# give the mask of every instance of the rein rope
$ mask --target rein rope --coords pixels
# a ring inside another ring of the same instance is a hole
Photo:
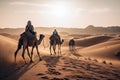
[[[49,44],[46,46],[45,47],[44,40],[43,38],[43,45],[44,49],[50,46],[49,45]]]

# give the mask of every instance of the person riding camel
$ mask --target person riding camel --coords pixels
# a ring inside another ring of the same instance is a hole
[[[33,24],[32,26],[30,19],[27,23],[25,30],[25,32],[24,32],[19,36],[21,36],[20,40],[21,40],[25,37],[23,36],[28,36],[28,37],[32,36],[36,36],[36,32],[34,30]]]
[[[34,30],[33,24],[32,26],[30,19],[27,23],[25,30],[25,32],[29,32],[33,34],[34,35],[36,35],[36,31],[35,33]]]
[[[56,29],[53,31],[54,36],[55,35],[58,35],[58,33]]]
[[[52,37],[53,35],[57,41],[60,40],[60,37],[56,29],[54,29]]]

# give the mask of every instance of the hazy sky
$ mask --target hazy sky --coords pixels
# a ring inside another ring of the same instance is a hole
[[[42,26],[45,27],[78,27],[83,28],[87,26],[87,25],[104,26],[120,25],[120,0],[0,0],[0,27],[25,27],[26,24],[28,20],[31,20],[33,25],[36,27]]]

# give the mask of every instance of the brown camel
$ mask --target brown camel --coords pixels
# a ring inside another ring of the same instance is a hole
[[[60,36],[57,37],[53,35],[50,37],[50,53],[52,56],[51,48],[53,47],[54,54],[56,54],[56,45],[58,45],[58,55],[61,54],[61,44],[65,41],[62,39],[61,41]]]
[[[70,52],[71,50],[75,50],[75,43],[74,39],[70,39],[69,44],[69,48]]]
[[[40,53],[39,55],[38,44],[39,46],[41,42],[45,36],[42,34],[40,34],[39,39],[38,41],[35,35],[30,36],[24,35],[21,36],[19,40],[17,49],[14,54],[15,60],[16,63],[16,57],[18,52],[21,48],[23,46],[22,58],[24,59],[25,63],[26,63],[24,55],[26,49],[27,49],[28,55],[30,59],[30,62],[33,62],[32,58],[33,52],[34,47],[36,47],[37,53],[39,57],[40,61],[41,60]],[[32,47],[31,55],[30,55],[29,51],[29,47]]]

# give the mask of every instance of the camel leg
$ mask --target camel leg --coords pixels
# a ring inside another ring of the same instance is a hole
[[[70,44],[70,51],[72,51],[72,46]]]
[[[58,43],[58,57],[60,54],[60,45]]]
[[[50,44],[50,55],[52,55],[51,49],[52,47]]]
[[[38,50],[38,46],[36,46],[37,53],[39,57],[39,61],[41,61],[41,59],[40,54]]]
[[[58,46],[58,56],[59,54],[59,44]]]
[[[75,50],[75,45],[73,45],[73,49]]]
[[[19,49],[18,47],[14,54],[15,60],[15,64],[16,62],[16,57],[19,50]]]
[[[70,50],[70,43],[69,45],[69,52]]]
[[[56,54],[56,45],[53,45],[53,49],[55,56]]]
[[[70,50],[70,44],[69,46],[69,52]]]
[[[24,56],[26,47],[24,45],[23,48],[22,57],[26,65],[26,61]]]
[[[61,45],[59,45],[59,53],[61,56]]]
[[[75,46],[73,44],[73,50],[75,50]]]
[[[33,54],[34,46],[32,48],[31,54],[31,58],[30,62],[33,62],[32,58]]]
[[[58,56],[61,55],[61,45],[58,45]]]
[[[72,44],[72,52],[74,50],[74,46]]]
[[[72,46],[70,44],[70,51],[72,51]]]
[[[31,59],[29,49],[27,46],[27,52],[30,59]]]
[[[15,62],[16,64],[16,57],[18,52],[21,48],[22,44],[22,40],[20,38],[19,40],[17,49],[14,54]]]
[[[73,51],[73,45],[71,45],[71,51]]]

